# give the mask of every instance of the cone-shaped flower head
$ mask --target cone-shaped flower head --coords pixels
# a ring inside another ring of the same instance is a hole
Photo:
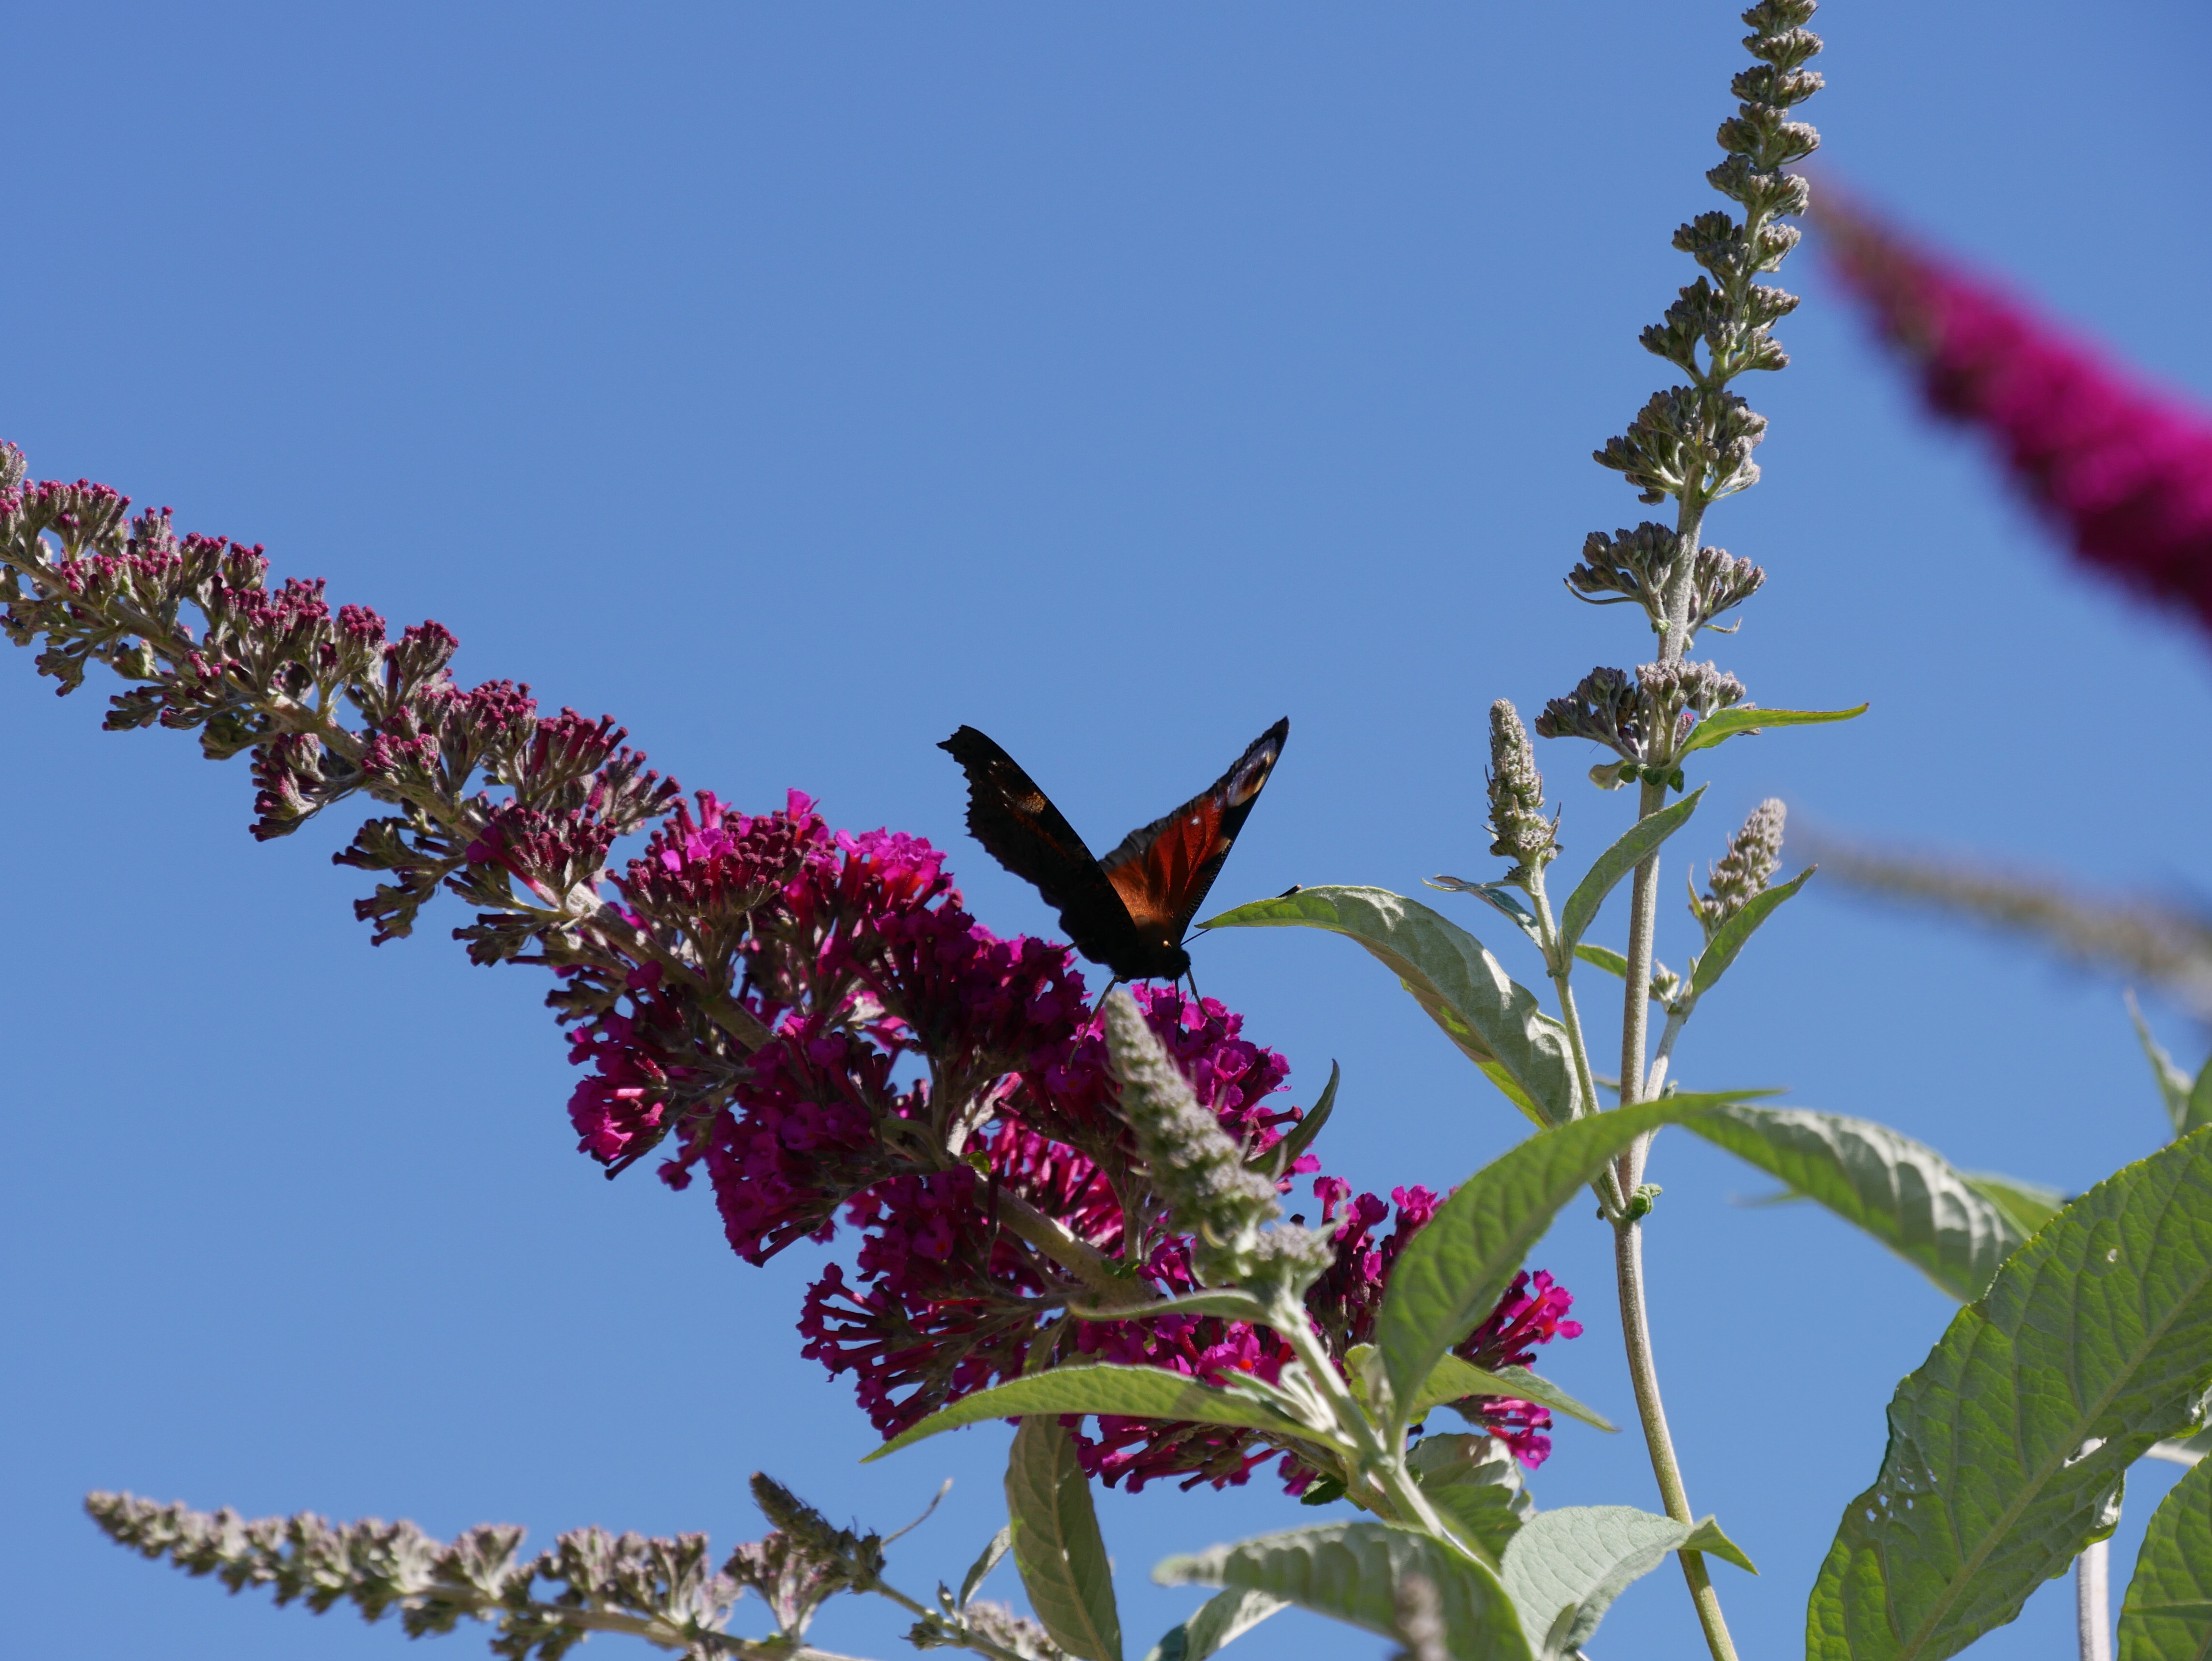
[[[1510,702],[1500,698],[1491,708],[1491,768],[1488,777],[1492,854],[1516,862],[1503,880],[1524,886],[1556,856],[1556,820],[1544,817],[1543,783],[1526,730]]]
[[[1105,1029],[1112,1070],[1120,1087],[1121,1113],[1135,1134],[1139,1152],[1177,1231],[1193,1236],[1192,1265],[1201,1284],[1216,1287],[1288,1284],[1294,1295],[1313,1281],[1334,1259],[1328,1235],[1287,1225],[1262,1234],[1262,1226],[1280,1216],[1274,1177],[1249,1167],[1244,1150],[1222,1130],[1216,1116],[1204,1108],[1128,993],[1117,988],[1104,1001]]]
[[[1700,897],[1692,887],[1689,906],[1700,922],[1708,942],[1722,927],[1767,887],[1780,862],[1786,808],[1779,800],[1769,799],[1758,805],[1733,838],[1723,858],[1710,868],[1710,892]]]

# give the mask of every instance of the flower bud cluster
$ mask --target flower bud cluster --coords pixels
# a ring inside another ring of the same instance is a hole
[[[1786,808],[1780,800],[1767,799],[1753,810],[1730,841],[1725,856],[1709,869],[1710,891],[1700,897],[1692,884],[1689,904],[1692,915],[1698,920],[1708,944],[1723,925],[1766,888],[1779,867]]]
[[[1610,536],[1593,532],[1566,581],[1571,592],[1594,604],[1637,604],[1660,639],[1659,661],[1630,676],[1619,670],[1597,670],[1566,697],[1553,699],[1536,725],[1540,735],[1595,738],[1622,758],[1592,773],[1608,787],[1639,776],[1649,785],[1680,785],[1674,749],[1696,718],[1743,697],[1739,682],[1686,659],[1698,631],[1753,594],[1765,581],[1759,567],[1698,542],[1703,515],[1711,503],[1756,484],[1759,469],[1752,458],[1767,424],[1729,385],[1746,372],[1782,369],[1789,362],[1771,329],[1798,304],[1795,296],[1756,279],[1778,269],[1802,234],[1782,220],[1805,212],[1810,195],[1804,179],[1783,170],[1818,147],[1818,133],[1790,113],[1821,88],[1821,76],[1806,67],[1821,44],[1806,27],[1816,0],[1762,0],[1742,14],[1753,64],[1733,79],[1738,109],[1716,133],[1724,157],[1706,180],[1741,211],[1705,211],[1678,228],[1673,243],[1703,270],[1655,324],[1642,331],[1641,344],[1687,379],[1655,392],[1622,432],[1594,453],[1599,464],[1620,473],[1647,504],[1675,498],[1677,526],[1647,521]]]
[[[1527,733],[1510,702],[1500,698],[1491,709],[1491,767],[1487,778],[1493,854],[1516,861],[1502,881],[1526,887],[1559,854],[1556,840],[1557,816],[1545,817],[1543,783]]]
[[[1623,672],[1600,666],[1583,678],[1571,695],[1550,700],[1535,724],[1538,734],[1549,738],[1582,738],[1602,743],[1633,767],[1662,772],[1673,767],[1679,745],[1706,715],[1741,702],[1746,691],[1741,682],[1712,663],[1680,660],[1642,665],[1632,678]]]
[[[850,1262],[830,1262],[806,1295],[799,1324],[807,1354],[853,1378],[863,1407],[887,1436],[960,1396],[1066,1354],[1101,1348],[1208,1378],[1276,1366],[1277,1334],[1213,1318],[1070,1324],[1069,1305],[1161,1297],[1248,1277],[1297,1290],[1339,1356],[1370,1327],[1395,1250],[1368,1242],[1384,1203],[1364,1196],[1358,1225],[1267,1227],[1279,1193],[1319,1168],[1310,1153],[1282,1170],[1274,1149],[1301,1112],[1274,1103],[1288,1069],[1218,1003],[1141,987],[1115,1001],[1113,1048],[1065,946],[994,935],[966,910],[936,849],[896,831],[836,832],[799,792],[771,813],[748,814],[652,773],[611,719],[541,715],[528,687],[501,680],[465,689],[450,672],[459,642],[433,621],[389,636],[374,611],[328,605],[320,582],[268,587],[262,551],[173,532],[167,511],[130,518],[127,500],[100,484],[31,484],[19,452],[0,445],[0,624],[68,693],[99,663],[126,680],[106,724],[196,731],[210,757],[251,752],[261,837],[282,835],[355,794],[382,805],[337,860],[384,879],[356,910],[380,941],[407,934],[441,888],[477,908],[457,934],[477,963],[533,963],[556,977],[549,1002],[583,1072],[568,1106],[580,1148],[615,1175],[659,1149],[661,1180],[680,1189],[704,1173],[733,1250],[759,1264],[799,1239],[857,1238]],[[1084,1456],[1099,1475],[1239,1482],[1270,1450],[1261,1437],[1210,1427],[1105,1426]],[[810,1574],[787,1545],[745,1571],[802,1600]],[[1396,1242],[1425,1220],[1431,1202],[1402,1189]],[[1542,1419],[1527,1402],[1486,1408],[1503,1430]],[[611,850],[635,833],[643,849],[617,868]],[[606,1554],[580,1542],[579,1574]]]
[[[409,1637],[453,1632],[463,1618],[494,1623],[493,1653],[518,1661],[555,1661],[594,1630],[626,1632],[696,1657],[733,1656],[766,1661],[773,1647],[727,1636],[724,1630],[742,1591],[738,1576],[714,1567],[706,1536],[651,1537],[586,1529],[560,1535],[553,1548],[528,1561],[517,1556],[526,1530],[514,1525],[479,1525],[446,1543],[425,1535],[411,1523],[368,1519],[336,1525],[313,1513],[246,1520],[227,1508],[212,1513],[112,1494],[94,1493],[85,1507],[105,1534],[152,1560],[167,1559],[192,1575],[215,1574],[231,1591],[268,1585],[280,1605],[300,1600],[318,1615],[347,1601],[372,1622],[396,1609]]]

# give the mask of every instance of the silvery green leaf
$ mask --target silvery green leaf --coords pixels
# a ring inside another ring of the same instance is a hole
[[[1557,1212],[1638,1136],[1667,1123],[1690,1122],[1724,1104],[1741,1102],[1746,1092],[1674,1096],[1595,1115],[1532,1135],[1478,1171],[1449,1197],[1426,1226],[1414,1234],[1396,1260],[1375,1326],[1375,1339],[1395,1402],[1412,1402],[1443,1355],[1489,1313],[1536,1241],[1547,1231]]]
[[[1504,1555],[1502,1576],[1528,1634],[1545,1634],[1539,1653],[1542,1661],[1564,1661],[1591,1637],[1609,1606],[1627,1586],[1677,1549],[1700,1549],[1749,1568],[1752,1565],[1709,1518],[1693,1525],[1624,1506],[1568,1507],[1544,1512],[1530,1520],[1510,1538]]]
[[[1786,883],[1763,891],[1723,922],[1693,964],[1691,978],[1692,997],[1701,997],[1723,976],[1753,933],[1775,910],[1801,890],[1818,868],[1812,866]]]
[[[2204,1124],[2212,1122],[2212,1060],[2208,1060],[2192,1082],[2178,1134],[2185,1135]]]
[[[1001,1529],[985,1547],[963,1579],[956,1607],[964,1609],[989,1575],[1007,1554],[1011,1545],[1011,1527]]]
[[[1966,1171],[1960,1173],[1971,1187],[2001,1209],[2024,1238],[2038,1231],[2063,1208],[2070,1197],[2057,1189],[1994,1173]]]
[[[2196,1085],[2154,1039],[2131,992],[2124,998],[2136,1031],[2174,1130],[2178,1136],[2190,1120]],[[2212,1062],[2208,1062],[2206,1072],[2212,1073]]]
[[[1850,709],[1835,711],[1809,711],[1765,709],[1740,707],[1720,710],[1701,721],[1677,752],[1682,755],[1711,746],[1739,734],[1762,731],[1770,727],[1839,721],[1850,719],[1864,713],[1869,705],[1863,703]]]
[[[1533,994],[1516,983],[1474,936],[1417,901],[1376,888],[1329,885],[1249,904],[1207,921],[1206,928],[1305,926],[1341,934],[1354,940],[1388,967],[1458,1047],[1538,1125],[1565,1123],[1575,1116],[1576,1085],[1566,1030],[1540,1009]]]
[[[1606,897],[1618,883],[1658,848],[1692,816],[1706,787],[1703,787],[1671,806],[1638,820],[1599,856],[1567,898],[1559,920],[1559,940],[1568,950],[1576,947]]]
[[[1503,884],[1474,883],[1452,876],[1442,874],[1424,880],[1425,885],[1443,891],[1466,893],[1480,899],[1499,911],[1533,940],[1540,941],[1540,930],[1537,916],[1520,897]]]
[[[1516,1459],[1502,1441],[1491,1434],[1432,1433],[1421,1438],[1408,1451],[1407,1462],[1425,1496],[1454,1530],[1497,1563],[1513,1534],[1537,1512]]]
[[[1276,1407],[1272,1389],[1255,1380],[1218,1389],[1160,1368],[1107,1364],[1063,1366],[1006,1381],[963,1397],[916,1423],[866,1457],[865,1462],[884,1457],[935,1433],[972,1423],[1035,1415],[1097,1414],[1242,1427],[1284,1435],[1311,1437],[1312,1433]]]
[[[1092,1505],[1088,1478],[1080,1467],[1073,1439],[1055,1417],[1039,1415],[1024,1419],[1013,1440],[1006,1481],[1012,1553],[1035,1615],[1057,1646],[1081,1661],[1122,1661],[1122,1641],[1109,1565]]]
[[[1324,1524],[1240,1542],[1161,1562],[1153,1578],[1165,1585],[1194,1584],[1253,1589],[1385,1635],[1396,1635],[1396,1590],[1406,1579],[1418,1574],[1437,1591],[1447,1652],[1456,1661],[1529,1661],[1530,1652],[1504,1587],[1492,1570],[1447,1544],[1409,1528],[1383,1522],[1352,1522]]]
[[[2196,1426],[2212,1378],[2212,1130],[2205,1130],[2124,1169],[2072,1203],[2002,1266],[1984,1298],[1960,1309],[1926,1362],[1900,1384],[1888,1410],[1889,1443],[1876,1483],[1848,1506],[1812,1597],[1808,1628],[1810,1661],[1941,1661],[2016,1615],[2028,1595],[2114,1528],[2125,1470],[2155,1444]]]
[[[2192,1468],[2212,1451],[2212,1430],[2204,1430],[2184,1439],[2160,1440],[2147,1451],[2145,1457]]]
[[[1439,1360],[1416,1397],[1408,1417],[1417,1420],[1429,1408],[1451,1403],[1471,1396],[1504,1397],[1533,1402],[1610,1433],[1619,1427],[1525,1366],[1512,1366],[1489,1372],[1449,1353]]]
[[[1256,1167],[1287,1174],[1292,1163],[1310,1146],[1332,1114],[1340,1078],[1340,1068],[1333,1059],[1329,1080],[1316,1102],[1277,1144],[1254,1155],[1250,1163]]]
[[[2118,1661],[2201,1661],[2212,1653],[2212,1463],[2198,1463],[2176,1483],[2154,1513],[2125,1595],[2118,1626]]]
[[[2007,1209],[1988,1197],[1932,1149],[1875,1122],[1809,1110],[1743,1105],[1725,1107],[1689,1123],[1688,1129],[1739,1156],[1867,1232],[1923,1271],[1946,1293],[1964,1302],[1979,1297],[2001,1264],[2027,1237]]]
[[[1145,1661],[1201,1661],[1290,1604],[1260,1591],[1233,1589],[1220,1593],[1207,1601],[1188,1620],[1172,1628],[1148,1654]]]

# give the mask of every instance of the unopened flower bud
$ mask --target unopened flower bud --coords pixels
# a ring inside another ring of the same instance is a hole
[[[1135,1133],[1138,1150],[1177,1231],[1194,1237],[1192,1264],[1203,1285],[1236,1287],[1257,1279],[1275,1280],[1304,1263],[1295,1241],[1261,1236],[1261,1227],[1280,1215],[1274,1179],[1248,1166],[1243,1151],[1201,1104],[1127,992],[1116,989],[1104,1001],[1104,1025],[1112,1073],[1119,1082],[1121,1114]],[[1314,1274],[1329,1261],[1324,1238]]]
[[[1721,927],[1766,888],[1779,866],[1786,811],[1784,802],[1770,798],[1753,811],[1732,840],[1723,858],[1709,869],[1710,891],[1702,897],[1692,890],[1689,904],[1709,942]]]
[[[1500,698],[1491,708],[1491,769],[1487,777],[1492,841],[1491,853],[1516,861],[1503,880],[1525,887],[1556,855],[1556,819],[1544,816],[1543,785],[1527,733],[1510,703]]]

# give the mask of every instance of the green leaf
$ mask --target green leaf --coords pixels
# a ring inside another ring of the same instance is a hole
[[[1014,1379],[971,1394],[928,1416],[866,1456],[865,1462],[880,1458],[938,1433],[972,1423],[1033,1415],[1097,1414],[1243,1427],[1276,1433],[1311,1437],[1311,1433],[1273,1408],[1267,1394],[1248,1384],[1217,1389],[1158,1367],[1099,1364],[1060,1367]]]
[[[1080,1320],[1106,1321],[1146,1319],[1179,1315],[1211,1315],[1235,1320],[1263,1321],[1267,1308],[1251,1294],[1232,1288],[1207,1289],[1168,1299],[1133,1300],[1125,1304],[1068,1304],[1069,1312]]]
[[[1012,1553],[1034,1614],[1056,1645],[1081,1661],[1121,1661],[1122,1640],[1109,1564],[1095,1516],[1088,1478],[1080,1467],[1073,1438],[1054,1417],[1032,1416],[1024,1421],[1013,1440],[1006,1480]]]
[[[1250,1164],[1261,1168],[1287,1173],[1291,1164],[1310,1146],[1332,1114],[1340,1079],[1340,1067],[1333,1060],[1329,1081],[1317,1101],[1276,1145],[1255,1155]]]
[[[2212,1653],[2212,1461],[2193,1466],[2172,1488],[2153,1516],[2124,1597],[2118,1628],[2118,1661],[2203,1661]]]
[[[985,1547],[963,1579],[956,1607],[964,1609],[988,1576],[1004,1559],[1011,1547],[1012,1531],[1009,1527],[1001,1529]]]
[[[1376,1322],[1375,1337],[1395,1402],[1411,1403],[1443,1356],[1491,1311],[1503,1291],[1561,1207],[1641,1134],[1662,1125],[1690,1120],[1747,1092],[1677,1096],[1594,1115],[1531,1136],[1468,1178],[1411,1239],[1396,1261]]]
[[[1869,1233],[1925,1273],[1944,1293],[1963,1302],[1979,1297],[2003,1262],[2027,1238],[2005,1209],[1987,1197],[1932,1149],[1875,1122],[1808,1110],[1741,1105],[1721,1109],[1688,1124],[1692,1132],[1730,1151]]]
[[[2193,1080],[2177,1135],[2185,1135],[2212,1121],[2212,1059],[2208,1061]]]
[[[2212,1452],[2212,1430],[2206,1430],[2181,1439],[2164,1439],[2154,1445],[2147,1452],[2145,1457],[2192,1468]]]
[[[2180,1135],[2191,1118],[2197,1086],[2154,1037],[2131,991],[2124,998],[2135,1030],[2176,1135]],[[2198,1082],[2212,1069],[2212,1062],[2208,1062],[2205,1071],[2198,1075]]]
[[[1239,1636],[1290,1604],[1258,1590],[1231,1589],[1208,1599],[1190,1618],[1171,1629],[1148,1654],[1145,1661],[1203,1661]]]
[[[2016,1615],[2027,1596],[2114,1526],[2125,1469],[2159,1440],[2196,1424],[2212,1372],[2212,1130],[2206,1130],[2126,1168],[2069,1206],[2001,1269],[1983,1300],[1961,1309],[1925,1364],[1901,1384],[1888,1409],[1889,1444],[1876,1483],[1848,1506],[1808,1608],[1808,1654],[1816,1661],[1940,1661]]]
[[[1536,1512],[1516,1459],[1502,1441],[1491,1434],[1437,1433],[1424,1436],[1407,1451],[1407,1463],[1428,1500],[1461,1536],[1483,1550],[1493,1564],[1500,1559],[1510,1537]]]
[[[1568,950],[1575,947],[1614,885],[1638,864],[1655,852],[1694,812],[1705,788],[1702,787],[1672,806],[1638,821],[1599,856],[1570,895],[1559,916],[1559,940]]]
[[[1490,1372],[1449,1353],[1439,1360],[1417,1396],[1409,1417],[1418,1419],[1427,1409],[1473,1396],[1508,1397],[1535,1402],[1607,1432],[1616,1432],[1618,1427],[1526,1367],[1515,1365]]]
[[[1540,928],[1534,912],[1504,885],[1476,883],[1444,874],[1425,879],[1425,885],[1443,891],[1465,893],[1480,899],[1510,920],[1532,940],[1540,944]]]
[[[1964,1180],[1977,1192],[1996,1206],[2025,1238],[2037,1232],[2064,1207],[2069,1197],[2058,1189],[1994,1173],[1961,1172]]]
[[[1626,980],[1628,971],[1628,964],[1624,955],[1607,948],[1592,944],[1583,943],[1576,945],[1575,954],[1577,958],[1620,978]]]
[[[1851,719],[1865,712],[1869,705],[1863,703],[1852,709],[1833,711],[1807,711],[1737,708],[1719,711],[1700,721],[1676,753],[1680,756],[1717,745],[1733,736],[1771,727],[1838,721]]]
[[[1396,1634],[1395,1589],[1408,1577],[1419,1574],[1437,1591],[1446,1651],[1456,1661],[1527,1661],[1530,1654],[1502,1583],[1486,1567],[1443,1542],[1396,1524],[1370,1521],[1325,1524],[1245,1541],[1164,1561],[1153,1572],[1161,1585],[1197,1584],[1255,1590],[1389,1636]]]
[[[1772,911],[1800,891],[1819,867],[1810,867],[1786,883],[1763,891],[1723,922],[1692,965],[1690,990],[1692,999],[1700,997],[1725,973],[1750,937]]]
[[[1580,1647],[1595,1632],[1607,1609],[1626,1588],[1677,1549],[1703,1549],[1749,1568],[1742,1555],[1709,1518],[1694,1526],[1625,1506],[1568,1507],[1544,1512],[1530,1520],[1513,1536],[1505,1549],[1501,1576],[1541,1661],[1558,1661]]]
[[[1376,887],[1319,886],[1238,907],[1201,925],[1206,928],[1302,926],[1323,928],[1352,937],[1399,976],[1407,990],[1462,1050],[1539,1125],[1564,1123],[1574,1116],[1577,1088],[1565,1028],[1541,1011],[1533,994],[1514,983],[1475,937],[1419,902]]]

